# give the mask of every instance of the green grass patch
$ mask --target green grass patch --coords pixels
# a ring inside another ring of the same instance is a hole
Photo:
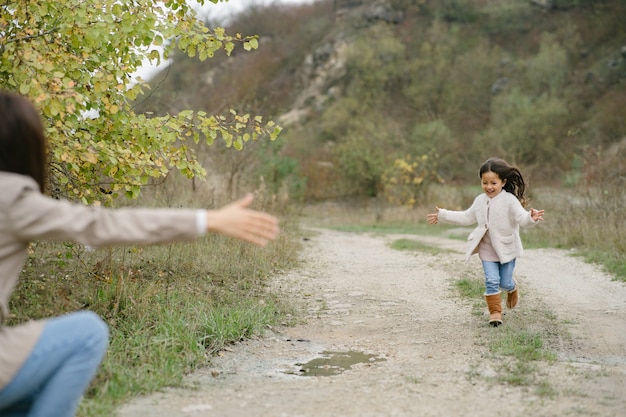
[[[428,235],[440,235],[442,230],[439,230],[431,225],[424,223],[397,223],[393,222],[391,223],[363,224],[345,224],[330,226],[329,229],[340,231],[358,233],[369,233],[392,234],[405,234]]]
[[[472,301],[472,315],[477,316],[482,316],[485,310],[484,291],[484,285],[482,279],[478,278],[479,274],[474,277],[467,277],[456,280],[454,284],[462,297]]]
[[[484,293],[484,285],[481,280],[468,278],[464,278],[456,281],[455,283],[460,293],[464,298],[473,299],[481,298]]]
[[[604,271],[614,276],[618,280],[626,282],[626,262],[623,255],[614,251],[598,250],[592,250],[590,249],[585,251],[581,254],[586,262],[602,265]]]
[[[505,363],[498,370],[498,375],[497,380],[503,384],[519,386],[531,386],[535,384],[536,380],[537,366],[533,363],[525,361],[514,361],[511,363]],[[545,386],[546,382],[541,381]]]
[[[438,254],[445,251],[440,248],[436,246],[426,244],[422,242],[416,240],[403,238],[404,239],[398,239],[393,241],[390,245],[391,248],[397,250],[413,251],[417,251],[424,252],[432,254]]]
[[[505,384],[523,386],[534,386],[538,395],[552,396],[555,392],[547,381],[540,379],[537,363],[542,362],[548,362],[556,360],[556,355],[549,347],[558,338],[557,319],[550,311],[538,310],[526,310],[523,315],[515,314],[507,314],[505,309],[504,324],[497,328],[490,328],[483,313],[487,310],[484,298],[484,284],[482,278],[477,276],[460,279],[455,282],[456,289],[460,296],[472,302],[474,316],[480,320],[484,320],[484,329],[478,336],[494,356],[501,359],[501,365],[496,368],[497,374],[495,381]]]
[[[515,357],[519,362],[524,362],[546,360],[554,360],[556,357],[554,353],[545,348],[543,340],[545,335],[538,331],[527,328],[517,328],[511,325],[507,325],[501,329],[501,333],[494,339],[490,345],[491,350],[497,354]]]
[[[241,299],[236,301],[216,300],[201,301],[187,291],[174,290],[167,301],[155,296],[150,300],[146,300],[141,314],[121,320],[112,326],[111,344],[96,379],[81,406],[81,415],[111,415],[118,405],[133,396],[149,393],[164,387],[180,386],[186,374],[200,367],[209,365],[212,355],[231,343],[262,334],[267,326],[285,318],[285,308],[273,300]]]

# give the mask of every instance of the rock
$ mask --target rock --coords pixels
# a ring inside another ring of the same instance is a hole
[[[403,16],[402,12],[393,10],[390,6],[384,3],[374,3],[365,9],[364,14],[365,19],[369,22],[378,21],[383,21],[388,23],[397,24],[403,20]]]
[[[552,10],[554,7],[554,0],[530,0],[530,3],[548,10]]]
[[[508,86],[509,80],[507,77],[503,77],[499,78],[492,84],[491,89],[491,93],[492,95],[496,95],[506,90],[507,86]]]

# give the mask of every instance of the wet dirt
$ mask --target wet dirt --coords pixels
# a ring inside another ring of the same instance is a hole
[[[119,409],[118,417],[221,416],[225,417],[336,416],[458,416],[473,417],[626,416],[626,286],[564,250],[545,249],[529,250],[517,261],[516,276],[520,286],[520,305],[504,315],[504,327],[512,315],[529,316],[538,309],[556,316],[560,334],[556,361],[537,362],[537,374],[551,390],[551,395],[541,395],[535,386],[505,384],[494,378],[504,359],[490,353],[485,341],[487,332],[499,330],[488,327],[485,318],[472,313],[472,301],[459,297],[453,281],[482,267],[477,258],[464,262],[464,241],[415,235],[409,237],[446,250],[438,253],[400,251],[389,248],[390,242],[403,236],[347,233],[315,228],[305,243],[302,267],[274,279],[272,286],[303,308],[302,323],[292,327],[281,326],[266,330],[266,335],[234,346],[213,359],[210,366],[188,377],[184,388],[170,389],[131,401]],[[328,372],[320,376],[302,377],[304,366],[334,355],[357,352],[363,357],[352,357],[345,366],[329,363],[319,365]]]

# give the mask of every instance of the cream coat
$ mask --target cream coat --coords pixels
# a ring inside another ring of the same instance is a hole
[[[523,255],[523,249],[518,227],[531,227],[537,223],[531,217],[530,212],[524,209],[518,199],[512,194],[502,190],[499,194],[492,198],[483,193],[477,197],[469,208],[464,211],[455,211],[440,209],[438,215],[438,222],[466,226],[477,224],[477,227],[469,234],[466,253],[467,260],[478,250],[478,246],[484,235],[489,230],[492,245],[501,263],[506,263]]]
[[[99,207],[81,205],[53,199],[41,194],[35,181],[28,177],[4,172],[0,173],[0,389],[6,386],[27,358],[40,336],[45,320],[33,321],[10,327],[1,324],[9,316],[8,302],[25,262],[29,242],[35,240],[70,241],[96,247],[124,244],[149,244],[176,241],[191,241],[200,235],[197,223],[198,210],[188,209],[123,209],[111,210]]]

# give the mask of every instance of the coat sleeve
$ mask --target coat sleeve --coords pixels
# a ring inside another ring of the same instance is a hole
[[[523,208],[521,204],[518,199],[513,196],[511,200],[509,213],[512,220],[514,224],[517,224],[521,227],[534,227],[537,223],[532,218],[529,211]]]
[[[131,208],[109,209],[98,206],[90,206],[53,199],[42,194],[36,189],[27,186],[22,189],[11,203],[8,211],[10,218],[10,228],[9,233],[13,233],[17,239],[25,241],[40,240],[70,241],[96,247],[125,244],[150,244],[177,241],[189,241],[199,237],[196,221],[197,209],[147,209]]]
[[[444,209],[440,209],[438,214],[438,218],[439,222],[453,224],[463,226],[469,226],[477,223],[476,210],[477,200],[475,199],[472,205],[467,209],[463,211],[455,211]]]

